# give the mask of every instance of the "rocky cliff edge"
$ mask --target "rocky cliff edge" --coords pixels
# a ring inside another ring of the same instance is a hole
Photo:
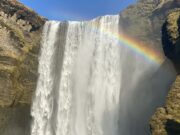
[[[175,82],[172,86],[167,98],[165,107],[158,108],[155,114],[152,118],[151,123],[152,135],[180,135],[180,75],[178,75]],[[171,11],[167,17],[167,19],[163,26],[162,31],[163,36],[162,34],[163,47],[165,54],[168,58],[172,60],[176,68],[178,74],[180,73],[180,9],[173,9],[175,10]]]
[[[43,26],[45,22],[45,19],[39,16],[32,10],[26,7],[17,1],[15,0],[0,0],[0,134],[3,135],[28,135],[30,127],[30,111],[31,97],[34,90],[35,90],[37,77],[38,75],[37,71],[38,63],[38,56],[40,44],[40,40]]]
[[[37,56],[39,51],[40,37],[41,30],[44,23],[44,19],[36,14],[35,12],[28,8],[24,6],[20,3],[14,0],[0,0],[0,107],[13,106],[18,103],[31,103],[31,92],[35,89],[35,85],[37,76],[37,67],[38,65],[37,60],[38,60]]]

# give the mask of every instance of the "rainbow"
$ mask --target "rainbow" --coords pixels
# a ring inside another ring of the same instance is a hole
[[[139,55],[143,57],[144,59],[149,60],[149,61],[160,65],[161,64],[165,61],[163,60],[165,60],[163,55],[159,52],[158,52],[155,50],[151,48],[147,45],[146,46],[143,42],[139,41],[136,40],[130,37],[125,35],[125,34],[116,33],[109,30],[105,28],[100,28],[95,24],[96,29],[98,29],[104,33],[105,34],[119,41],[121,45],[125,46],[126,47],[134,52]]]
[[[158,52],[154,50],[148,46],[139,41],[134,40],[134,39],[127,36],[123,34],[110,33],[112,34],[110,35],[112,35],[120,41],[121,45],[125,45],[124,46],[129,48],[130,49],[134,52],[142,56],[146,59],[149,60],[158,64],[162,64],[164,60],[163,56]]]

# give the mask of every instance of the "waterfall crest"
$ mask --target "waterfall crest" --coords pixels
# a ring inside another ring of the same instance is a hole
[[[121,43],[117,40],[104,33],[103,29],[109,30],[115,33],[119,33],[119,16],[104,16],[90,21],[80,22],[60,22],[50,21],[45,24],[42,39],[41,54],[39,60],[39,77],[36,90],[33,101],[32,110],[32,114],[33,120],[32,124],[31,135],[143,135],[147,134],[147,130],[143,128],[139,128],[136,124],[132,125],[130,120],[137,120],[138,123],[139,114],[144,115],[140,125],[144,125],[148,128],[148,119],[154,110],[155,107],[162,104],[162,100],[165,96],[167,91],[166,87],[169,86],[172,79],[168,79],[162,83],[151,83],[153,76],[158,70],[160,66],[150,63],[146,63],[140,60],[139,59],[138,54],[133,54],[126,48],[121,46]],[[167,85],[156,98],[162,97],[159,102],[154,103],[152,100],[155,96],[149,91],[154,87],[158,85],[161,88],[164,84]],[[150,97],[146,97],[147,95],[140,96],[139,100],[132,95],[138,96],[136,92],[139,90],[140,94],[143,89],[145,94],[147,91]],[[136,105],[143,102],[143,97],[148,100],[137,110]],[[146,87],[136,87],[138,86],[142,86],[142,83],[146,84]],[[147,78],[140,81],[145,74]],[[143,110],[138,113],[140,108]],[[131,113],[134,108],[134,112],[132,115]],[[142,108],[146,106],[150,107],[148,108]],[[144,111],[148,111],[147,115]],[[136,127],[138,131],[135,131]]]

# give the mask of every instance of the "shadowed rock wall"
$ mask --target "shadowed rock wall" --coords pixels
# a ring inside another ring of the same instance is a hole
[[[167,57],[173,61],[178,72],[179,72],[180,68],[180,39],[180,13],[179,9],[180,5],[180,0],[139,0],[139,2],[134,5],[130,6],[121,13],[120,25],[123,32],[136,39],[142,41],[146,45],[151,48],[163,54],[164,52]],[[167,97],[166,103],[166,107],[158,108],[150,123],[151,127],[151,131],[153,135],[179,135],[180,133],[179,129],[180,129],[179,125],[180,119],[180,80],[178,76],[169,93]],[[165,56],[161,56],[165,58]],[[169,70],[164,69],[167,71]]]
[[[157,110],[151,121],[152,135],[180,135],[180,76],[178,75],[176,79],[176,80],[172,86],[167,98],[166,105],[165,107],[159,108]],[[178,74],[179,74],[180,68],[180,9],[176,9],[171,11],[167,17],[167,19],[162,28],[162,37],[163,47],[165,54],[168,58],[172,60],[176,68]]]

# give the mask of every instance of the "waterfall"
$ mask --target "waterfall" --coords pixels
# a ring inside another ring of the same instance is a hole
[[[119,40],[111,37],[106,31],[110,31],[113,33],[119,33],[119,21],[120,17],[116,15],[113,16],[104,16],[90,21],[78,22],[62,22],[50,21],[45,24],[42,37],[41,53],[39,60],[39,75],[36,92],[33,99],[33,103],[31,113],[33,118],[31,130],[31,135],[143,135],[148,134],[148,121],[154,110],[158,105],[162,105],[173,77],[162,78],[162,82],[156,82],[155,79],[162,77],[166,72],[160,69],[163,66],[147,62],[140,58],[138,54],[133,53],[127,48],[122,46]],[[170,72],[168,75],[172,76]],[[156,86],[158,90],[155,90]]]

